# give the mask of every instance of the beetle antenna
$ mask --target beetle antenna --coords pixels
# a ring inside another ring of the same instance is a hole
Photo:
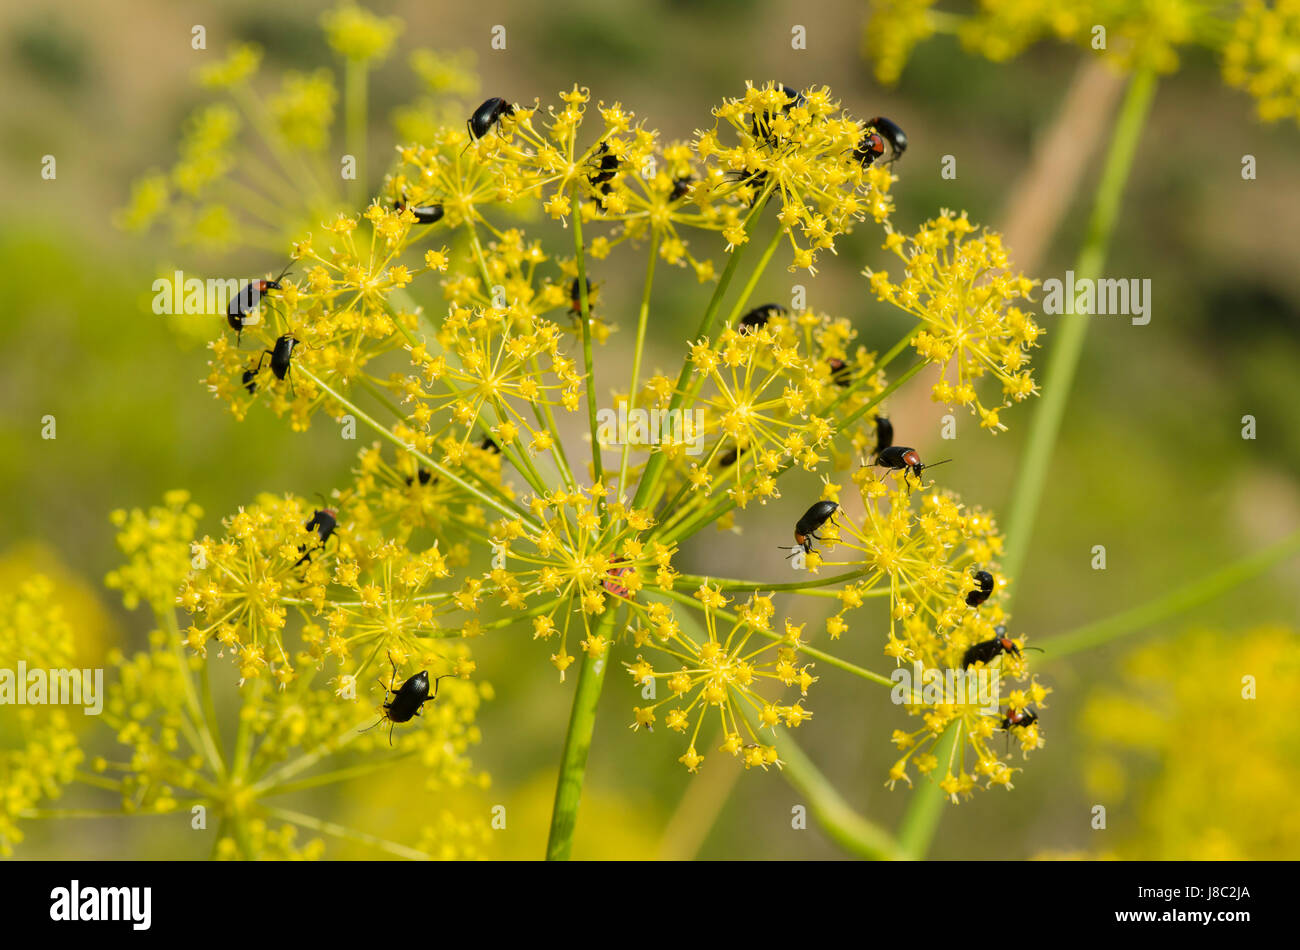
[[[453,673],[449,673],[438,676],[434,680],[434,688],[433,695],[429,700],[436,699],[438,690],[438,684],[442,678],[457,675]]]
[[[922,465],[923,470],[935,467],[953,461],[953,459],[945,459],[938,462],[926,464]]]

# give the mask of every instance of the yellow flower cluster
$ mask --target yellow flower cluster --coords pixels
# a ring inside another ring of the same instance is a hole
[[[1082,764],[1085,783],[1093,801],[1105,805],[1115,842],[1107,852],[1122,859],[1163,860],[1292,860],[1300,847],[1300,815],[1293,806],[1295,789],[1300,781],[1300,723],[1294,713],[1294,698],[1300,690],[1300,641],[1294,628],[1264,626],[1232,633],[1199,629],[1170,640],[1137,648],[1121,661],[1118,680],[1096,688],[1080,712],[1080,732],[1090,743]]]
[[[1256,100],[1259,118],[1267,123],[1290,118],[1300,123],[1300,3],[1295,0],[1277,0],[1269,4],[1261,0],[1245,0],[1223,53],[1223,77],[1230,86],[1244,90]]]
[[[705,720],[717,711],[721,741],[719,749],[741,760],[746,768],[782,765],[775,746],[762,740],[762,730],[780,725],[795,728],[812,716],[799,699],[787,705],[765,697],[788,687],[797,687],[802,698],[817,678],[811,674],[812,665],[799,662],[803,628],[786,622],[783,633],[772,630],[774,607],[771,596],[755,595],[734,614],[723,609],[731,602],[718,588],[703,584],[693,597],[703,606],[704,633],[686,632],[663,611],[633,632],[634,646],[661,653],[665,666],[657,667],[642,656],[627,667],[634,680],[654,702],[634,709],[633,729],[653,729],[661,710],[665,726],[690,738],[686,752],[678,760],[695,773],[705,759],[698,749]],[[655,700],[660,682],[669,694]]]
[[[994,432],[1006,429],[999,419],[1000,410],[1037,392],[1028,364],[1028,351],[1045,332],[1019,304],[1030,303],[1035,281],[1010,271],[1009,257],[997,233],[978,230],[964,215],[947,212],[923,224],[913,236],[890,232],[885,245],[905,263],[902,279],[894,282],[886,270],[865,269],[875,295],[915,315],[923,326],[912,341],[917,352],[944,372],[933,390],[934,401],[971,406],[982,427]],[[990,372],[1001,384],[998,403],[989,408],[979,396],[976,384]]]

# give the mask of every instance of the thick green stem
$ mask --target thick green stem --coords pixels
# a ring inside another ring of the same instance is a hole
[[[1025,561],[1051,460],[1082,351],[1090,315],[1075,312],[1072,300],[1056,331],[1043,382],[1043,396],[1032,421],[1022,463],[1013,494],[1007,525],[1006,552],[1002,562],[1005,574],[1018,580]],[[1095,197],[1085,239],[1074,268],[1076,281],[1097,279],[1104,264],[1136,149],[1154,94],[1156,79],[1151,71],[1141,71],[1132,78],[1114,130]]]
[[[612,643],[599,658],[584,653],[580,669],[562,756],[547,848],[547,860],[569,860],[572,844],[583,787],[586,765],[594,731],[597,706],[612,651]],[[607,609],[594,633],[597,637],[607,635],[615,622],[616,611]]]

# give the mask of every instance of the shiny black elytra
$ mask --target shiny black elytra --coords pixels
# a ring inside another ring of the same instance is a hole
[[[229,302],[226,314],[228,325],[237,331],[237,347],[242,337],[242,329],[247,323],[247,316],[259,308],[261,297],[270,290],[282,290],[281,282],[289,273],[288,267],[292,264],[287,264],[284,270],[273,280],[263,279],[255,280],[245,284]]]
[[[939,462],[926,464],[921,461],[919,454],[913,447],[890,445],[879,452],[873,465],[883,467],[890,470],[910,470],[915,477],[920,478],[922,473],[925,469],[944,464],[953,460],[946,459]]]
[[[792,547],[779,548],[792,551],[787,560],[801,549],[806,553],[813,553],[812,540],[825,540],[814,533],[832,517],[839,507],[836,502],[824,500],[813,504],[797,522],[794,531],[796,545]]]
[[[673,203],[679,201],[687,196],[692,190],[694,179],[690,176],[676,177],[673,182],[673,187],[668,199],[669,203]]]
[[[313,510],[312,518],[305,524],[305,530],[316,533],[319,539],[319,547],[323,548],[328,540],[334,533],[337,526],[337,514],[336,510],[328,508]],[[295,567],[311,559],[312,551],[307,550],[305,545],[299,545],[299,552],[305,552],[301,558],[295,563]]]
[[[977,570],[972,576],[977,586],[975,590],[969,591],[966,595],[965,601],[968,606],[977,608],[987,600],[993,591],[995,584],[994,576],[986,570]]]
[[[845,360],[837,358],[831,358],[827,361],[831,371],[831,379],[838,387],[847,387],[851,384],[852,378],[852,367]]]
[[[887,163],[891,163],[899,159],[908,146],[908,139],[903,130],[893,121],[880,115],[869,120],[868,127],[880,136],[888,143],[891,153]]]
[[[411,206],[403,192],[403,197],[394,203],[395,211],[409,210],[419,224],[432,224],[442,219],[444,215],[444,207],[439,203],[421,206]]]
[[[1009,706],[1002,719],[1001,728],[1007,732],[1007,747],[1009,752],[1010,732],[1012,728],[1027,728],[1037,722],[1039,717],[1036,712],[1027,708],[1019,710]]]
[[[389,741],[392,746],[392,734],[395,724],[408,722],[415,716],[420,715],[423,704],[436,700],[439,680],[455,674],[444,674],[433,680],[433,692],[430,696],[430,681],[427,671],[421,671],[408,679],[394,692],[389,685],[385,685],[385,701],[383,705],[383,714],[377,722],[363,731],[368,731],[386,720],[390,721],[390,730]],[[390,654],[389,659],[393,666],[393,678],[396,679],[396,666]],[[392,700],[387,700],[390,692],[394,695]]]
[[[246,371],[243,376],[243,383],[250,393],[256,392],[256,383],[252,381],[261,371],[267,356],[270,355],[270,369],[278,380],[285,380],[290,369],[293,352],[299,341],[290,334],[285,334],[277,338],[272,349],[264,350],[255,369],[251,371]],[[290,387],[292,392],[292,380],[289,379]]]
[[[883,416],[877,414],[874,418],[876,426],[876,445],[872,454],[878,456],[886,449],[893,445],[894,431],[891,421]]]
[[[620,158],[610,153],[608,142],[602,142],[591,160],[596,163],[596,168],[587,176],[593,187],[598,186],[600,191],[604,196],[610,194],[612,190],[611,182],[615,176],[620,165]]]
[[[754,308],[741,317],[737,325],[741,332],[753,332],[766,325],[773,316],[783,315],[787,312],[785,308],[775,303],[768,303]]]
[[[481,138],[489,132],[494,124],[498,124],[503,116],[509,116],[514,114],[514,107],[503,98],[494,97],[486,100],[478,107],[467,121],[467,127],[471,140],[476,140]]]

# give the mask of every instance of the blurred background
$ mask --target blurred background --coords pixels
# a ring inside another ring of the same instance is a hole
[[[215,96],[193,78],[241,40],[264,47],[264,78],[338,65],[318,26],[324,2],[105,3],[58,1],[39,5],[0,2],[0,285],[0,585],[39,570],[52,576],[92,657],[106,645],[141,647],[149,625],[101,585],[117,558],[108,511],[157,503],[165,490],[185,486],[206,512],[204,531],[261,491],[325,492],[346,481],[356,448],[320,426],[300,435],[258,407],[240,424],[200,384],[217,317],[196,332],[150,310],[155,276],[224,264],[224,273],[279,271],[265,252],[178,247],[165,230],[130,235],[114,224],[140,174],[173,166],[186,116]],[[1224,87],[1211,54],[1186,49],[1181,71],[1161,84],[1125,199],[1105,273],[1153,281],[1152,322],[1140,328],[1119,317],[1093,320],[1024,575],[1017,579],[1016,627],[1037,641],[1142,602],[1300,529],[1300,287],[1300,129],[1258,124],[1248,98]],[[422,89],[408,62],[414,48],[472,52],[482,88],[462,99],[550,100],[576,82],[607,102],[619,100],[667,138],[689,138],[721,98],[772,78],[797,88],[826,83],[855,116],[888,115],[905,128],[911,145],[897,170],[895,226],[904,232],[949,207],[995,229],[1008,226],[1035,154],[1077,79],[1085,53],[1048,43],[1002,66],[966,55],[951,36],[920,45],[895,88],[877,85],[862,52],[864,4],[662,0],[443,4],[374,0],[366,7],[405,22],[399,44],[371,77],[368,186],[379,185],[396,139],[392,120]],[[1175,674],[1235,692],[1241,656],[1276,657],[1295,686],[1300,562],[1291,561],[1206,607],[1101,649],[1037,667],[1053,692],[1043,718],[1047,746],[1033,756],[1011,792],[985,792],[944,814],[931,856],[1021,858],[1045,855],[1300,857],[1300,838],[1205,827],[1291,806],[1284,777],[1299,777],[1300,735],[1292,729],[1258,739],[1282,798],[1192,802],[1184,828],[1159,825],[1168,791],[1243,767],[1237,734],[1200,732],[1205,706],[1174,685]],[[678,742],[626,730],[635,693],[625,676],[608,681],[574,850],[577,857],[827,858],[842,854],[818,828],[790,829],[798,794],[775,773],[735,775],[719,755],[693,780],[676,762]],[[574,678],[561,685],[532,639],[497,636],[475,644],[479,674],[495,686],[474,760],[494,778],[491,790],[414,799],[389,788],[346,789],[338,808],[365,813],[371,830],[398,826],[406,808],[509,806],[511,825],[488,844],[497,857],[540,855]],[[824,669],[798,740],[854,809],[893,828],[909,794],[884,788],[892,730],[909,722],[882,690]],[[781,301],[801,282],[813,308],[850,317],[866,346],[887,348],[909,324],[868,295],[861,267],[884,261],[878,228],[862,227],[811,278],[772,267],[757,297]],[[781,503],[743,514],[738,533],[707,533],[686,550],[682,570],[784,580],[779,552],[755,563],[819,488],[792,475]],[[1005,412],[1009,432],[990,438],[959,412],[958,463],[944,477],[968,501],[1005,513],[1033,404]],[[141,818],[32,826],[20,856],[191,856]],[[1106,120],[1077,139],[1083,177],[1056,232],[1039,236],[1030,276],[1063,277],[1079,246],[1107,130]],[[674,369],[708,294],[687,272],[668,272],[657,285],[650,370]],[[601,265],[603,307],[621,327],[596,366],[627,366],[643,257],[619,252]],[[918,379],[889,408],[924,454],[942,452],[938,407]],[[1180,727],[1146,748],[1124,741],[1125,724],[1162,717]],[[850,634],[835,649],[848,660],[884,670],[878,641]],[[1129,675],[1127,655],[1137,641],[1165,643],[1164,659]],[[819,601],[778,601],[779,608],[820,628]],[[1090,808],[1102,793],[1112,805],[1104,837],[1089,827]],[[1260,180],[1242,181],[1241,156],[1256,155]],[[791,25],[807,27],[808,50],[791,50]],[[1107,546],[1107,570],[1089,568],[1094,544]],[[507,50],[490,49],[494,24],[507,26]],[[39,438],[44,415],[57,417],[58,439]],[[939,176],[941,156],[956,156],[956,180]],[[191,49],[193,25],[206,27],[207,50]],[[1258,438],[1241,439],[1244,414],[1257,418]],[[40,177],[45,154],[57,157],[57,179]]]

